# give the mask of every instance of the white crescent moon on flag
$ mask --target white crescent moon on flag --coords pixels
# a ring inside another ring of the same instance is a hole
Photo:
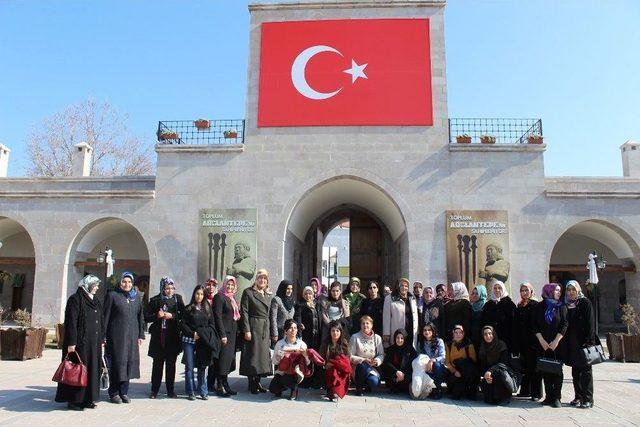
[[[341,88],[333,92],[325,93],[314,90],[307,82],[305,76],[305,72],[306,66],[309,60],[318,53],[327,52],[335,53],[344,56],[338,51],[332,47],[321,45],[317,45],[308,48],[303,51],[297,56],[292,65],[291,72],[291,77],[293,85],[300,94],[310,99],[319,100],[327,99],[333,97],[343,89]]]

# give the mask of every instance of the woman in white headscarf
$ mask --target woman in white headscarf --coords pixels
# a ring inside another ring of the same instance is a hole
[[[449,293],[452,298],[444,307],[445,309],[446,334],[444,336],[451,340],[454,327],[456,324],[462,326],[464,331],[471,331],[472,306],[469,300],[469,293],[465,284],[461,282],[453,282],[449,288]]]
[[[595,330],[594,310],[589,299],[585,297],[578,282],[573,279],[566,283],[565,298],[565,303],[567,307],[568,328],[566,335],[566,344],[568,353],[567,362],[572,368],[572,375],[575,396],[571,404],[587,410],[593,406],[593,379],[592,366],[584,363],[583,348],[599,343]]]
[[[501,340],[507,345],[509,351],[514,352],[513,338],[514,332],[516,306],[509,296],[504,283],[496,279],[492,286],[490,294],[490,299],[483,308],[482,321],[482,326],[493,326]]]
[[[65,327],[65,335],[62,350],[62,360],[70,353],[75,353],[72,357],[78,357],[87,369],[87,387],[75,387],[59,383],[55,398],[55,402],[67,402],[69,410],[81,411],[87,408],[92,409],[96,407],[96,403],[99,399],[100,391],[100,377],[101,369],[100,362],[102,354],[101,346],[103,334],[103,310],[99,298],[94,297],[99,288],[100,281],[96,276],[86,275],[78,284],[77,291],[67,300],[64,323]]]

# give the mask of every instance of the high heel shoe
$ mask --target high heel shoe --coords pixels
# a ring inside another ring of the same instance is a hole
[[[223,385],[226,391],[229,395],[233,396],[237,395],[237,392],[231,389],[228,382],[228,379],[224,378],[226,379],[223,379]]]
[[[289,398],[289,400],[297,400],[298,398],[298,388],[296,385],[291,391]]]
[[[256,390],[261,393],[266,393],[268,390],[261,385],[260,380],[260,376],[256,377],[255,384]]]
[[[248,387],[251,394],[257,394],[259,393],[257,388],[255,378],[253,377],[249,377],[248,380]]]

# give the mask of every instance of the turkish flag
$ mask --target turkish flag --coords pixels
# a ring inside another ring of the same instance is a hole
[[[317,21],[271,22],[262,24],[258,113],[258,127],[311,126],[353,126],[380,125],[397,126],[404,125],[433,126],[429,24],[429,19],[354,19]]]

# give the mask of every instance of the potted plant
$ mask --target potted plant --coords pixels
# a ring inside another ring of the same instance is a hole
[[[238,137],[238,133],[236,129],[228,129],[230,130],[226,130],[223,132],[224,138],[229,139],[234,139]]]
[[[456,136],[456,142],[459,144],[467,144],[472,142],[472,139],[470,135],[466,134],[464,134]]]
[[[481,135],[480,138],[480,142],[483,144],[495,144],[496,140],[496,137],[491,135]]]
[[[538,134],[531,134],[533,135],[529,135],[527,139],[528,144],[542,144],[543,142],[543,136]]]
[[[638,335],[640,327],[640,319],[633,306],[629,304],[625,304],[621,306],[622,312],[622,321],[627,328],[627,334],[622,334],[623,362],[640,362],[640,335]]]
[[[159,140],[164,141],[172,140],[176,140],[180,138],[177,132],[170,130],[164,130],[160,132],[159,136]]]
[[[32,327],[32,322],[31,313],[25,309],[18,309],[13,314],[13,318],[18,327],[4,330],[0,338],[2,342],[1,349],[1,356],[2,360],[25,360],[41,357],[45,346],[47,334],[47,329],[39,327]]]
[[[195,127],[199,130],[206,130],[210,128],[210,120],[201,118],[194,121],[194,123]]]

